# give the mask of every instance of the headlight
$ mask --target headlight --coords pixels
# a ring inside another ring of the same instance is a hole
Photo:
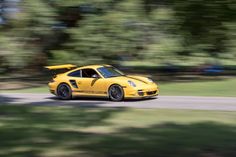
[[[152,79],[148,78],[148,81],[152,83],[154,81]]]
[[[132,81],[129,80],[128,82],[130,86],[135,87],[136,87],[136,84]]]

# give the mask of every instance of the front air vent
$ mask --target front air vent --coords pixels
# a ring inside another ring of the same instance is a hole
[[[147,92],[147,95],[152,95],[156,94],[157,91],[151,91]]]
[[[143,90],[138,90],[138,95],[140,96],[144,96],[144,94]]]
[[[73,86],[71,87],[77,88],[78,88],[78,87],[75,80],[69,80],[71,85]]]

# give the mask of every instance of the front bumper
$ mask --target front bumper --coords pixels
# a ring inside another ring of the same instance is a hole
[[[139,88],[130,88],[132,89],[128,88],[124,89],[125,93],[125,98],[147,98],[157,96],[159,93],[159,88],[158,86],[154,84],[155,85],[148,85],[147,87]]]

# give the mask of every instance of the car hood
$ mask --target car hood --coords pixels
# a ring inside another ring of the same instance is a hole
[[[123,81],[128,82],[129,80],[135,83],[137,87],[138,86],[150,85],[154,83],[150,81],[149,82],[148,78],[140,76],[132,75],[125,75],[127,76],[122,76],[114,78],[120,81]]]

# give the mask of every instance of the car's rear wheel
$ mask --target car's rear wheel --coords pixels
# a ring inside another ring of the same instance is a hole
[[[71,99],[72,97],[72,93],[71,89],[69,85],[65,83],[63,83],[59,85],[57,89],[57,95],[60,99],[67,100]]]
[[[109,89],[108,94],[109,92],[109,98],[113,101],[122,101],[124,98],[124,93],[123,88],[119,85],[112,85]]]

